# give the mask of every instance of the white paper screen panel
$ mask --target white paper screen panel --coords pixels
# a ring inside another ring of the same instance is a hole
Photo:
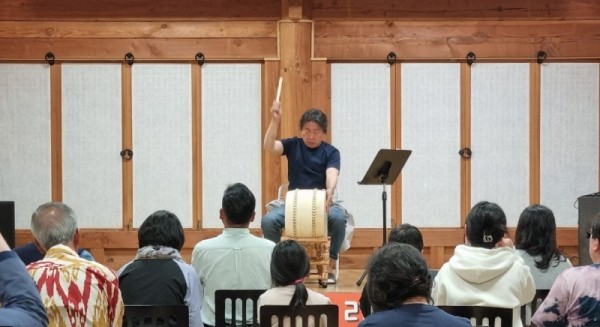
[[[599,67],[597,63],[550,63],[542,66],[541,77],[541,202],[553,210],[558,226],[569,227],[577,226],[578,212],[573,204],[579,196],[598,191],[598,162],[599,137],[598,132],[599,116]]]
[[[245,184],[252,192],[256,199],[256,219],[249,225],[253,228],[260,228],[260,221],[262,216],[261,165],[262,142],[261,127],[261,65],[251,64],[205,64],[202,68],[202,202],[203,213],[202,228],[222,228],[223,224],[219,217],[223,192],[228,185],[239,182]]]
[[[460,65],[440,63],[401,64],[401,140],[403,149],[413,150],[402,172],[402,221],[421,227],[458,227],[460,223],[460,161],[457,153],[460,147]]]
[[[0,150],[0,199],[4,201],[15,201],[15,228],[20,229],[29,229],[31,215],[39,205],[51,200],[50,127],[50,70],[48,64],[0,64]]]
[[[121,120],[121,64],[62,64],[62,137],[63,201],[73,208],[78,218],[78,227],[89,228],[122,228],[122,165],[120,156],[122,127]]]
[[[138,227],[146,217],[157,210],[168,210],[176,214],[184,227],[192,227],[192,221],[191,118],[191,69],[189,64],[135,64],[132,71],[133,115],[133,136],[134,226]]]
[[[484,200],[497,203],[505,212],[508,226],[516,227],[521,211],[529,204],[529,77],[529,63],[483,63],[471,66],[471,147],[473,154],[471,160],[471,199],[472,205]]]
[[[378,151],[383,148],[389,149],[391,137],[390,126],[390,66],[386,64],[340,64],[331,64],[331,112],[330,125],[332,144],[339,149],[341,156],[341,169],[337,187],[344,207],[354,215],[356,227],[381,228],[383,211],[382,196],[383,187],[379,185],[358,185],[357,181],[362,179]],[[386,210],[387,214],[387,226],[390,226],[391,214],[391,196],[390,187],[387,185],[388,198]]]

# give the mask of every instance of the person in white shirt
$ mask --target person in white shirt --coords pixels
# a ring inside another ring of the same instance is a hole
[[[503,239],[506,233],[506,217],[503,211],[497,204],[484,201],[478,203],[473,207],[466,220],[466,244],[457,246],[451,259],[441,267],[435,279],[432,295],[435,305],[487,306],[513,309],[513,327],[523,327],[520,317],[520,307],[525,304],[531,302],[535,294],[536,288],[533,278],[526,264],[516,253],[511,243]]]
[[[268,289],[271,285],[270,268],[271,254],[275,245],[272,241],[250,234],[249,225],[255,218],[255,198],[253,194],[244,184],[237,183],[227,187],[223,196],[220,216],[225,228],[219,236],[201,241],[193,249],[191,263],[198,275],[203,289],[201,317],[205,326],[215,326],[215,291],[222,289]],[[241,307],[236,317],[226,317],[226,320],[236,319],[238,326],[241,322]],[[247,319],[253,322],[252,312],[247,312]]]

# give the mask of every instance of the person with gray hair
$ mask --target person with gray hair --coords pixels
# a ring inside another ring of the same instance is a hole
[[[87,326],[121,326],[124,311],[124,307],[115,272],[99,263],[80,258],[76,251],[80,238],[76,216],[73,210],[65,204],[60,202],[51,202],[42,205],[33,213],[31,223],[32,231],[37,241],[46,253],[43,259],[32,263],[27,266],[27,270],[36,283],[47,313],[50,326],[71,326],[76,321],[78,325]]]

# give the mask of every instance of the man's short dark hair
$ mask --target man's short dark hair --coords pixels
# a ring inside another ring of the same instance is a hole
[[[312,108],[304,112],[300,119],[299,125],[302,130],[305,123],[310,122],[310,121],[314,122],[322,129],[324,133],[327,133],[328,124],[327,115],[320,110],[315,108]]]
[[[407,244],[411,245],[420,251],[422,251],[424,246],[422,234],[418,228],[410,224],[401,224],[391,230],[388,238],[388,242],[394,242]]]
[[[243,183],[236,183],[228,186],[224,193],[222,201],[222,208],[227,218],[231,223],[240,225],[249,223],[252,216],[255,210],[255,206],[256,202],[253,194]]]
[[[147,246],[165,246],[173,248],[180,251],[185,241],[184,231],[178,218],[174,213],[164,210],[159,210],[147,217],[138,230],[138,238],[139,248]]]

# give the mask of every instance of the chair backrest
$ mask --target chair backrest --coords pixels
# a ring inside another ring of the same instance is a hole
[[[146,327],[189,326],[189,310],[187,306],[183,304],[181,305],[125,305],[122,327]]]
[[[529,303],[525,305],[521,306],[521,320],[524,326],[527,327],[532,326],[531,322],[531,318],[541,304],[547,296],[549,292],[549,289],[538,289],[535,294],[533,300]]]
[[[232,289],[228,290],[215,290],[215,326],[225,326],[228,324],[233,327],[236,326],[245,326],[249,325],[254,326],[258,326],[257,319],[257,304],[258,298],[267,290],[238,290]],[[247,311],[248,304],[250,304],[252,308],[252,315],[249,315]],[[238,318],[241,322],[241,325],[237,325]],[[241,303],[241,306],[238,306],[238,299]],[[229,306],[225,303],[230,302]],[[232,321],[226,321],[230,319]]]
[[[284,327],[309,326],[309,317],[311,317],[315,327],[321,326],[321,322],[326,321],[326,327],[339,327],[339,309],[337,305],[333,304],[327,304],[325,305],[307,305],[303,307],[299,307],[293,308],[288,305],[265,305],[260,308],[260,319],[262,326],[271,326],[274,322],[272,317],[276,317],[276,321],[279,327]],[[301,325],[295,324],[301,320]],[[284,318],[287,321],[284,325]],[[296,320],[298,316],[300,319]]]
[[[439,308],[452,315],[463,317],[470,319],[475,318],[475,326],[484,326],[483,323],[484,318],[488,318],[489,326],[496,326],[495,323],[496,318],[500,318],[500,327],[511,327],[513,319],[513,309],[509,308],[502,308],[482,306],[438,306]]]

